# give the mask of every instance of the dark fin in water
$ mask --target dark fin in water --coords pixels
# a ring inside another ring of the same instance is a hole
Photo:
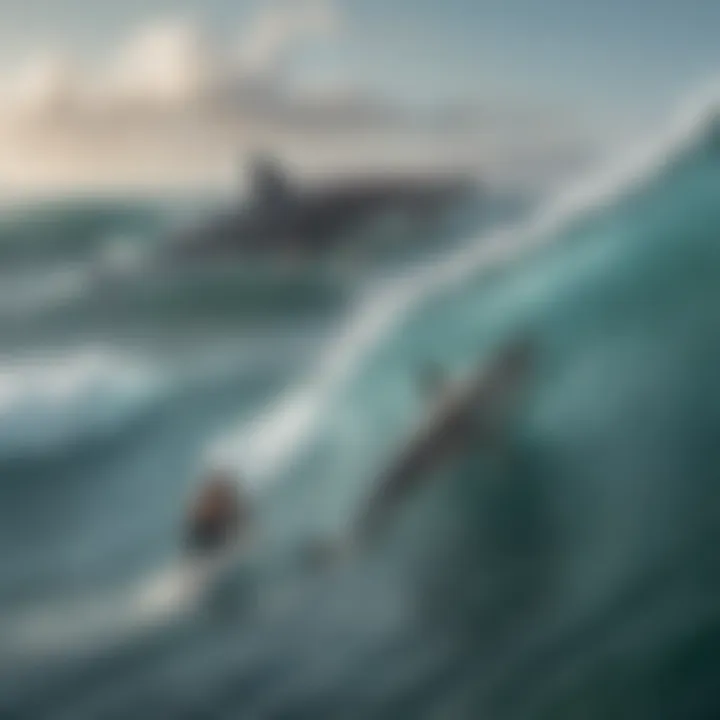
[[[250,168],[251,190],[254,203],[259,207],[276,208],[288,202],[292,194],[291,185],[280,163],[271,155],[258,152],[252,160]]]
[[[477,409],[475,429],[475,439],[480,441],[488,449],[501,449],[505,447],[512,427],[516,419],[535,360],[535,348],[528,340],[523,338],[508,345],[497,355],[481,382],[483,386],[478,399],[480,405]]]
[[[424,484],[429,481],[437,469],[472,446],[502,453],[507,444],[513,422],[534,361],[534,347],[524,339],[507,346],[492,359],[488,365],[484,364],[467,380],[449,387],[429,414],[429,420],[408,443],[396,459],[377,480],[366,506],[360,515],[355,529],[357,537],[363,542],[376,536],[389,522],[397,509]]]

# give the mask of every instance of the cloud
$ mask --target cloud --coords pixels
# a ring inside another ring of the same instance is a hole
[[[238,56],[239,65],[243,72],[253,76],[276,72],[298,47],[309,40],[325,39],[336,34],[340,27],[339,16],[334,6],[327,2],[314,2],[310,4],[294,3],[275,4],[256,16],[248,24],[241,34]]]
[[[285,70],[297,51],[309,43],[321,43],[337,38],[342,24],[336,8],[327,2],[289,2],[271,4],[240,27],[238,42],[224,46],[191,21],[177,18],[146,23],[105,57],[88,64],[68,52],[42,53],[5,77],[0,105],[0,180],[6,187],[211,184],[228,183],[235,173],[238,157],[264,147],[274,150],[299,169],[315,173],[339,168],[471,166],[507,174],[509,164],[523,164],[528,156],[536,167],[543,167],[543,147],[570,158],[574,141],[568,127],[523,110],[496,108],[493,113],[479,113],[474,103],[420,115],[371,92],[355,89],[349,79],[335,78],[332,86],[292,85]]]
[[[84,81],[78,67],[67,54],[48,52],[32,58],[20,67],[15,74],[5,79],[5,91],[2,106],[2,111],[17,113],[24,116],[40,115],[58,107],[77,103],[79,99],[78,94],[83,91]]]
[[[281,66],[306,42],[322,40],[332,36],[339,26],[337,14],[328,2],[288,2],[269,5],[249,19],[241,31],[239,45],[222,48],[204,33],[202,28],[187,19],[167,19],[150,22],[141,27],[95,68],[84,68],[67,52],[44,53],[32,58],[8,79],[4,106],[29,114],[49,112],[61,105],[87,111],[100,104],[180,105],[220,100],[223,93],[230,95],[271,90],[271,85],[280,83]]]
[[[188,21],[167,21],[154,23],[140,30],[120,51],[106,81],[110,99],[131,101],[150,100],[159,103],[187,103],[200,99],[215,79],[220,70],[220,61],[214,57],[209,43],[196,26]]]

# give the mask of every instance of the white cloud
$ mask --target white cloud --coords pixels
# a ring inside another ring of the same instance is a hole
[[[19,67],[16,73],[5,79],[5,88],[3,108],[6,112],[15,112],[23,114],[43,114],[61,106],[75,105],[79,100],[79,96],[84,90],[85,81],[78,66],[69,55],[55,52],[40,54]]]
[[[178,105],[204,102],[220,93],[236,94],[253,89],[272,90],[267,86],[281,82],[280,70],[285,61],[304,43],[331,37],[339,26],[337,14],[329,2],[313,0],[309,2],[276,2],[249,19],[241,33],[238,47],[219,47],[197,25],[186,19],[155,20],[141,27],[125,42],[92,67],[82,68],[69,52],[43,53],[24,64],[7,79],[4,106],[33,115],[51,111],[60,104],[86,110],[101,103],[120,104]]]
[[[219,62],[213,55],[209,44],[197,27],[188,21],[167,21],[153,23],[142,29],[120,50],[107,80],[107,87],[118,96],[129,100],[150,99],[162,103],[185,103],[199,99],[213,82],[219,70]]]
[[[297,47],[309,40],[332,37],[338,30],[340,25],[335,7],[328,2],[320,0],[310,3],[276,3],[254,17],[242,31],[237,55],[241,71],[249,75],[256,75],[276,72]]]

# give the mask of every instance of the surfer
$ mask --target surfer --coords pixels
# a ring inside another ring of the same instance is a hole
[[[185,526],[185,543],[188,551],[195,554],[208,555],[214,554],[245,538],[250,528],[251,510],[247,498],[243,497],[240,486],[230,474],[220,470],[212,470],[202,483],[199,492],[191,504]]]

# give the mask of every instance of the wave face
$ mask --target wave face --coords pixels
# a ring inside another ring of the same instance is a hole
[[[0,374],[0,545],[13,560],[0,566],[0,605],[4,610],[0,708],[15,717],[297,717],[478,718],[699,718],[720,715],[718,643],[720,578],[717,571],[720,367],[720,147],[717,116],[710,110],[693,127],[676,129],[625,167],[574,190],[527,221],[442,251],[431,263],[412,263],[392,277],[365,276],[348,300],[327,296],[312,321],[289,312],[280,324],[201,325],[185,313],[152,315],[150,299],[140,314],[164,318],[150,340],[134,334],[130,356],[124,332],[103,336],[108,350],[79,351],[75,333],[71,350],[36,364],[24,362],[25,386],[11,383],[11,363]],[[469,451],[409,506],[394,531],[371,553],[326,575],[301,581],[272,563],[303,538],[342,528],[424,409],[413,385],[416,370],[436,361],[455,371],[472,367],[518,336],[529,339],[536,351],[532,388],[500,452]],[[210,619],[187,609],[187,579],[173,564],[175,526],[196,473],[205,461],[232,464],[257,489],[262,527],[259,597],[243,591],[246,567],[217,592],[220,608]],[[34,402],[59,403],[77,424],[54,428],[53,410]],[[247,304],[225,298],[230,318],[247,317]],[[170,284],[191,309],[205,298]],[[12,339],[34,347],[37,334]]]

